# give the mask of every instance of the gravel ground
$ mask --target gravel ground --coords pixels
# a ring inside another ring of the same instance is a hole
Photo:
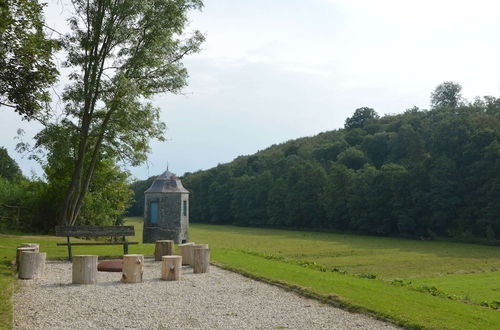
[[[216,329],[366,329],[396,329],[395,326],[358,314],[345,311],[298,295],[268,284],[246,278],[240,275],[211,266],[210,273],[202,274],[193,274],[191,268],[183,267],[182,281],[169,282],[160,280],[160,263],[146,258],[143,283],[135,284],[126,284],[118,282],[122,273],[98,273],[98,285],[71,285],[71,266],[70,262],[54,261],[47,261],[45,278],[38,280],[20,281],[21,287],[14,297],[14,329]]]

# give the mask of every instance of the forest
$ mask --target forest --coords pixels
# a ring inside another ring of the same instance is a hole
[[[500,100],[493,97],[477,98],[469,103],[460,97],[460,85],[448,82],[438,86],[432,95],[432,106],[430,110],[410,109],[401,114],[380,116],[371,108],[359,108],[346,120],[344,128],[285,142],[247,156],[241,156],[226,164],[221,164],[209,170],[187,173],[183,177],[183,184],[190,192],[190,218],[192,222],[249,226],[343,231],[364,234],[408,237],[420,239],[448,238],[466,241],[497,241],[500,237]],[[129,210],[130,215],[142,215],[143,193],[152,182],[153,177],[145,181],[138,181],[132,185],[136,201]]]

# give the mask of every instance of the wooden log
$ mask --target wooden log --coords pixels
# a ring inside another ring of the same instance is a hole
[[[172,240],[157,240],[155,243],[155,254],[154,252],[155,257],[155,261],[162,261],[162,256],[174,255],[174,241]]]
[[[194,267],[194,250],[197,248],[207,248],[208,250],[208,244],[194,244],[190,246],[189,245],[188,252],[189,256],[188,257],[190,261],[190,264],[188,264],[192,267]]]
[[[181,280],[182,260],[182,256],[174,255],[171,255],[162,257],[161,276],[162,280],[172,281]]]
[[[37,279],[43,277],[45,267],[46,253],[37,252],[31,251],[22,251],[20,257],[18,278],[23,279]]]
[[[189,247],[190,246],[194,245],[194,242],[191,242],[187,243],[181,244],[179,245],[180,253],[181,257],[182,255],[182,264],[184,265],[188,265],[191,263]]]
[[[193,272],[196,273],[205,273],[209,272],[210,252],[211,251],[207,248],[195,248],[194,251],[194,256],[193,254],[194,261]]]
[[[98,259],[97,255],[75,255],[72,259],[72,284],[96,284],[98,271],[97,270],[97,263]]]
[[[129,255],[124,255],[123,259],[123,263],[122,274],[121,282],[128,283],[138,283],[142,282],[143,274],[144,260],[144,256],[141,254],[127,254]]]
[[[38,244],[31,246],[25,246],[25,244],[24,244],[17,248],[16,253],[16,270],[19,271],[20,257],[22,252],[28,251],[35,252],[39,252],[39,249]],[[27,244],[31,244],[33,243],[25,243]]]

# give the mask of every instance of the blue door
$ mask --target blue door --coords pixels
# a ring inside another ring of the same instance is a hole
[[[150,222],[153,224],[157,224],[158,222],[158,202],[151,202],[150,205]]]

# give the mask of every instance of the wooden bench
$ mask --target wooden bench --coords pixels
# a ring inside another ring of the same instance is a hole
[[[72,260],[72,246],[93,245],[123,245],[124,254],[128,254],[128,245],[133,244],[138,244],[138,242],[127,242],[127,236],[135,236],[134,226],[56,226],[56,236],[61,237],[67,237],[67,243],[57,243],[57,246],[68,246],[68,256],[69,260]],[[123,237],[123,242],[81,242],[71,243],[70,237]]]

